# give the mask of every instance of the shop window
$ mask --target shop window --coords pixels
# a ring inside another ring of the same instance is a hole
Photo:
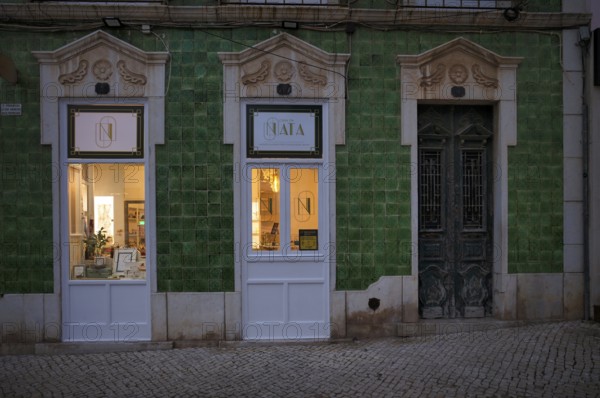
[[[145,279],[145,255],[146,251],[145,226],[145,172],[144,165],[140,163],[82,163],[69,165],[68,197],[70,236],[70,279]]]
[[[318,232],[319,226],[318,195],[319,181],[317,168],[278,165],[267,167],[256,167],[252,169],[251,208],[251,233],[252,249],[260,251],[318,250]]]

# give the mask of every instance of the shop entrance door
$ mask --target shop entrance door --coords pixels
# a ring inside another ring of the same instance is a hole
[[[247,340],[293,340],[323,338],[329,337],[329,258],[325,253],[329,252],[328,203],[328,192],[323,188],[325,177],[322,165],[314,163],[296,164],[283,163],[274,164],[260,163],[247,165],[247,181],[242,198],[244,205],[243,212],[246,223],[242,265],[243,321],[243,338]]]
[[[153,261],[152,239],[146,239],[146,232],[153,229],[152,205],[148,202],[149,172],[144,144],[145,106],[138,104],[118,104],[79,105],[64,102],[61,106],[64,124],[60,149],[61,162],[60,191],[62,296],[62,340],[66,342],[93,342],[100,341],[121,342],[151,340],[150,272]]]
[[[419,163],[418,167],[419,229],[419,311],[422,318],[484,317],[492,315],[492,259],[493,255],[492,224],[492,180],[491,144],[493,136],[493,106],[442,106],[420,105],[418,109]]]

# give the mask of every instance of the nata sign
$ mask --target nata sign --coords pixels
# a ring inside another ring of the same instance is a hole
[[[247,157],[299,157],[318,158],[322,157],[322,106],[308,105],[248,105],[247,110]]]

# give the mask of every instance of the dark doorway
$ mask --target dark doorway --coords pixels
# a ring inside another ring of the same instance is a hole
[[[492,258],[493,254],[492,223],[492,176],[493,172],[491,152],[494,117],[493,106],[464,106],[420,105],[418,109],[418,127],[419,145],[418,149],[419,243],[419,312],[422,318],[469,318],[490,316],[492,312]]]

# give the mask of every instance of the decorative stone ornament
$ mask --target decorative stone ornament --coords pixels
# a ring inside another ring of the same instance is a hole
[[[87,73],[88,69],[89,62],[84,59],[79,61],[77,69],[71,72],[63,74],[59,76],[58,81],[62,84],[75,84],[83,80]]]
[[[467,79],[469,75],[467,68],[464,65],[460,64],[456,64],[452,66],[451,67],[448,73],[449,73],[449,77],[452,82],[458,85],[460,85],[464,83]]]
[[[444,78],[444,75],[446,71],[446,66],[443,64],[438,64],[432,73],[428,75],[426,70],[422,70],[422,76],[420,80],[420,86],[429,87],[439,84]]]
[[[110,62],[104,59],[102,59],[95,62],[92,68],[95,77],[100,81],[107,81],[111,77],[113,72],[113,68]]]
[[[289,82],[293,78],[295,73],[295,69],[292,64],[288,61],[281,61],[274,65],[274,74],[278,81],[285,83]]]
[[[244,85],[253,84],[259,83],[264,81],[269,75],[270,68],[271,64],[269,60],[262,61],[259,70],[244,75],[241,80]]]
[[[145,75],[135,73],[128,69],[126,65],[125,61],[121,60],[117,62],[117,67],[122,78],[127,82],[136,85],[145,85],[147,81]]]
[[[473,76],[476,82],[484,86],[484,87],[488,87],[497,88],[498,86],[498,79],[493,77],[487,76],[481,71],[481,66],[478,64],[473,64],[472,68]]]
[[[42,96],[55,95],[59,97],[63,96],[82,97],[93,95],[104,95],[105,89],[95,90],[97,82],[109,84],[111,96],[143,97],[149,95],[150,86],[154,86],[158,78],[151,66],[156,62],[162,63],[166,53],[150,52],[143,52],[127,43],[114,37],[103,31],[97,31],[55,51],[37,51],[33,54],[40,60],[40,64],[45,65],[43,70],[55,77],[48,79],[53,82],[42,87]]]
[[[325,86],[328,81],[326,76],[322,74],[319,74],[313,71],[308,65],[304,64],[299,64],[299,74],[307,83],[321,86]]]

